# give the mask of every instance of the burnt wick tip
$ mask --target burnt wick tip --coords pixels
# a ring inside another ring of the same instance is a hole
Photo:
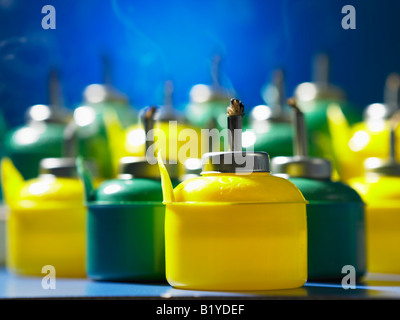
[[[301,111],[298,106],[295,98],[288,98],[287,100],[287,104],[297,112],[301,112]]]
[[[144,119],[146,120],[155,118],[154,117],[154,115],[157,109],[157,107],[153,106],[148,108],[147,109],[144,113]]]
[[[227,111],[227,116],[240,116],[244,115],[244,107],[243,103],[239,100],[235,98],[232,98],[230,102],[230,106],[228,106]]]

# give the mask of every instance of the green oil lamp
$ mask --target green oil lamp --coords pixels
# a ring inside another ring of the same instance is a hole
[[[40,161],[44,158],[61,157],[64,152],[64,130],[72,115],[63,106],[61,94],[61,88],[57,71],[54,69],[50,71],[49,84],[49,90],[50,96],[48,105],[40,104],[34,105],[29,108],[26,113],[26,124],[13,129],[8,132],[4,140],[5,156],[9,157],[25,179],[31,179],[38,175]]]
[[[160,172],[150,142],[152,142],[151,134],[153,126],[155,107],[150,107],[143,113],[145,130],[147,136],[145,157],[123,157],[120,161],[118,176],[114,179],[104,181],[97,189],[93,188],[90,176],[78,161],[78,168],[85,185],[87,213],[87,276],[93,280],[146,281],[165,280],[164,225],[164,211]],[[172,173],[174,186],[178,184],[179,168],[177,164],[167,164],[168,168]]]
[[[361,120],[361,114],[348,100],[344,90],[334,85],[330,81],[330,59],[326,53],[316,55],[314,62],[313,69],[313,82],[305,82],[300,84],[295,88],[294,95],[305,115],[305,119],[309,134],[309,138],[311,142],[310,147],[310,155],[325,157],[333,160],[332,154],[331,137],[330,138],[327,116],[327,109],[331,104],[339,105],[349,122],[354,123]]]
[[[271,160],[271,170],[273,174],[285,177],[298,187],[308,202],[307,207],[308,243],[308,277],[310,281],[328,280],[337,281],[343,278],[342,267],[349,265],[355,268],[357,278],[362,277],[366,271],[365,230],[364,203],[358,193],[348,185],[331,179],[331,162],[325,158],[309,157],[304,116],[298,107],[294,99],[290,99],[288,103],[294,110],[295,115],[294,126],[294,157],[276,157]]]

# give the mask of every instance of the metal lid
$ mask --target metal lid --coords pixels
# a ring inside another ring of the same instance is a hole
[[[341,88],[337,87],[330,83],[329,79],[330,75],[330,63],[329,58],[327,54],[320,54],[315,57],[314,61],[313,70],[313,82],[306,82],[299,85],[295,88],[295,97],[302,101],[310,101],[316,99],[329,99],[342,100],[346,99],[346,94]]]
[[[276,157],[271,160],[271,171],[275,174],[284,174],[293,177],[300,177],[320,179],[327,179],[331,177],[332,166],[330,161],[324,158],[308,157],[308,149],[307,138],[304,115],[297,106],[295,99],[289,99],[287,104],[295,110],[294,119],[294,132],[293,136],[294,140],[294,157]]]
[[[400,176],[400,165],[396,159],[396,129],[398,128],[400,121],[400,111],[395,112],[390,119],[389,146],[389,156],[387,159],[371,158],[367,158],[364,162],[364,167],[366,174],[372,174],[390,176]]]
[[[76,158],[45,158],[40,161],[40,165],[39,172],[42,175],[52,175],[58,177],[77,177],[78,175],[76,165]]]
[[[40,161],[39,166],[39,175],[51,175],[57,177],[66,177],[64,178],[73,177],[78,177],[78,174],[76,162],[76,158],[72,157],[63,157],[59,158],[45,158]],[[85,160],[85,165],[93,176],[98,176],[98,170],[97,166],[95,162],[89,160]]]
[[[389,160],[385,160],[374,158],[369,158],[364,162],[364,166],[366,174],[374,174],[386,176],[400,176],[400,164],[395,161]]]
[[[104,84],[94,84],[88,85],[85,89],[83,94],[83,98],[85,102],[94,104],[98,103],[111,102],[119,102],[123,104],[128,104],[128,97],[116,89],[112,84],[113,69],[110,57],[106,53],[101,56],[102,69],[103,73]]]
[[[84,102],[96,104],[96,103],[113,102],[120,102],[124,104],[128,103],[128,97],[123,94],[110,85],[108,84],[91,84],[86,87],[83,94]]]
[[[386,120],[390,118],[399,108],[400,102],[400,75],[396,73],[390,73],[386,79],[384,91],[384,103],[374,103],[367,106],[363,113],[364,120],[368,121],[373,120]]]
[[[213,81],[211,85],[199,84],[193,86],[190,91],[190,98],[191,102],[198,103],[203,103],[215,101],[225,101],[234,94],[233,90],[230,90],[222,86],[221,81],[220,70],[221,56],[217,55],[213,57],[213,61],[211,71],[211,76]]]
[[[59,75],[56,69],[52,68],[49,73],[48,86],[48,104],[37,104],[32,106],[28,108],[25,115],[26,121],[31,122],[41,122],[54,123],[67,124],[70,120],[72,116],[72,112],[64,107],[64,103],[62,93],[61,83],[60,82]]]
[[[218,173],[238,173],[261,172],[269,172],[269,155],[265,152],[257,152],[235,151],[230,151],[226,152],[213,152],[204,154],[202,158],[202,170],[201,174]]]
[[[124,157],[120,159],[119,165],[119,169],[118,178],[123,179],[143,178],[154,179],[161,179],[160,171],[156,160],[151,159],[154,160],[154,164],[150,163],[145,157]],[[179,165],[171,163],[164,163],[165,166],[172,180],[173,179],[179,179]]]
[[[304,101],[309,101],[317,99],[336,100],[345,100],[346,96],[343,90],[330,84],[331,85],[324,85],[310,82],[306,82],[297,86],[295,90],[295,95],[299,100]]]
[[[41,123],[50,123],[67,124],[71,117],[71,113],[58,109],[54,108],[53,106],[41,104],[37,104],[28,108],[25,115],[26,122]]]
[[[188,158],[184,163],[184,174],[187,175],[200,175],[200,174],[202,170],[202,159],[196,158]]]
[[[332,166],[330,161],[326,159],[322,158],[296,156],[292,157],[274,157],[271,161],[271,169],[272,173],[279,173],[287,175],[291,177],[300,177],[318,179],[327,179],[331,177]]]

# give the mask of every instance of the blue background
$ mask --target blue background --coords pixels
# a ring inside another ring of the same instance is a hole
[[[151,104],[163,103],[162,91],[165,80],[174,80],[176,106],[181,108],[187,103],[191,86],[198,83],[211,83],[210,65],[213,54],[217,53],[223,56],[222,67],[225,85],[232,85],[247,108],[263,102],[260,93],[261,87],[270,79],[271,73],[277,66],[286,69],[287,92],[290,96],[298,83],[311,80],[312,59],[317,52],[324,51],[330,54],[332,64],[331,81],[346,90],[349,98],[361,108],[370,103],[382,101],[385,77],[391,72],[400,72],[400,50],[398,17],[400,10],[400,1],[336,0],[211,0],[193,1],[81,0],[0,0],[0,105],[11,126],[22,123],[24,112],[30,105],[47,102],[47,77],[50,66],[57,66],[60,71],[66,105],[71,109],[81,102],[83,88],[89,84],[103,82],[101,56],[104,52],[111,57],[113,68],[112,80],[115,87],[129,96],[132,104],[138,108]],[[350,4],[356,8],[357,30],[345,30],[341,28],[342,6]],[[47,3],[56,8],[56,30],[45,30],[41,28],[42,8]]]

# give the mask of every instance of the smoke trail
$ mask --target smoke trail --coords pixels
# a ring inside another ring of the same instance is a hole
[[[123,11],[118,3],[118,0],[112,0],[112,8],[114,13],[120,22],[134,35],[150,47],[155,54],[160,58],[163,74],[169,74],[168,65],[164,54],[159,46],[142,32],[139,29],[135,24],[132,19],[129,18]],[[151,62],[147,59],[146,63]]]

